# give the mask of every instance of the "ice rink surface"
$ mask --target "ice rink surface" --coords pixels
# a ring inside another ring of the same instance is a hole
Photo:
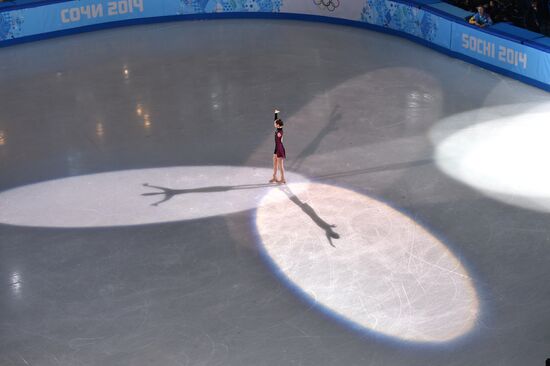
[[[542,365],[550,355],[550,178],[548,172],[550,94],[395,37],[348,27],[292,21],[222,20],[159,24],[107,30],[0,49],[0,293],[0,365],[165,365],[344,365],[473,366]],[[283,110],[288,186],[269,185],[273,143],[272,108]]]

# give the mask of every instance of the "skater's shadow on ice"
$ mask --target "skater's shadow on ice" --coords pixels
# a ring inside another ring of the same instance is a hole
[[[288,186],[279,186],[280,190],[284,192],[288,196],[291,201],[301,208],[303,212],[307,214],[316,225],[320,228],[325,231],[326,238],[331,246],[335,247],[331,239],[339,239],[341,236],[332,229],[336,227],[336,225],[332,225],[323,220],[308,203],[303,202],[292,192]]]
[[[272,184],[251,184],[228,186],[216,186],[204,187],[189,189],[173,189],[144,183],[143,186],[158,189],[160,192],[155,192],[143,193],[142,196],[149,196],[164,195],[164,198],[161,200],[150,205],[157,206],[171,199],[177,195],[195,193],[210,193],[223,192],[237,190],[256,189],[269,187],[274,185]]]
[[[227,186],[215,186],[186,189],[173,189],[144,183],[143,186],[160,190],[157,192],[153,192],[143,193],[142,196],[151,196],[164,195],[163,199],[150,205],[157,206],[171,199],[175,196],[183,194],[196,193],[208,193],[223,192],[237,190],[244,190],[271,187],[277,187],[272,184],[250,184]],[[298,206],[304,213],[308,215],[315,224],[324,231],[327,239],[332,247],[335,247],[331,239],[339,239],[340,235],[333,230],[336,226],[328,223],[322,219],[308,203],[303,202],[291,191],[289,187],[284,185],[282,186],[278,186],[280,190],[286,194],[290,200]]]
[[[372,173],[383,172],[413,168],[433,164],[435,160],[431,159],[421,159],[423,160],[412,161],[400,163],[389,164],[381,166],[371,167],[363,169],[358,169],[332,173],[320,175],[313,177],[316,179],[329,179],[355,176]]]
[[[342,114],[340,111],[340,106],[336,105],[333,109],[328,119],[328,122],[302,151],[295,157],[293,164],[289,167],[293,170],[299,170],[302,164],[307,157],[317,152],[324,138],[332,132],[338,130],[337,124],[342,118]]]

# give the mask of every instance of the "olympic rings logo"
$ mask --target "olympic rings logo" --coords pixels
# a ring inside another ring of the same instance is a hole
[[[322,9],[326,9],[331,12],[338,8],[340,4],[340,0],[313,0],[313,1],[318,7]]]

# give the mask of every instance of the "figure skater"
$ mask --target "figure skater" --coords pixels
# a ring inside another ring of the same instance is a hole
[[[276,108],[274,111],[274,127],[276,128],[275,135],[275,147],[273,157],[273,178],[268,182],[272,183],[276,182],[282,184],[286,184],[284,169],[284,160],[286,157],[285,149],[283,145],[283,122],[278,116],[279,112]],[[281,175],[281,179],[277,181],[277,170],[279,170]]]

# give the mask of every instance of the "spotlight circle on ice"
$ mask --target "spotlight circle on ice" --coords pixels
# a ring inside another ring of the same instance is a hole
[[[56,227],[102,227],[135,225],[190,220],[229,214],[254,209],[263,196],[276,185],[266,183],[273,171],[263,168],[222,166],[184,166],[174,167],[119,171],[71,177],[24,186],[0,193],[0,223],[21,226]],[[302,176],[289,172],[286,177],[291,181],[306,181]]]
[[[437,343],[449,341],[467,333],[474,325],[479,313],[479,301],[467,271],[457,258],[433,235],[406,215],[377,200],[346,189],[315,183],[298,183],[272,190],[263,198],[257,211],[256,224],[262,246],[267,258],[285,281],[308,301],[315,303],[331,315],[361,329],[369,330],[402,340],[417,342]]]
[[[550,212],[550,174],[547,168],[550,151],[548,140],[550,133],[550,103],[531,103],[525,104],[501,106],[476,110],[452,116],[442,121],[432,129],[431,136],[436,145],[435,159],[438,165],[446,174],[482,192],[490,197],[509,204],[539,211]],[[476,121],[475,125],[470,121]]]

